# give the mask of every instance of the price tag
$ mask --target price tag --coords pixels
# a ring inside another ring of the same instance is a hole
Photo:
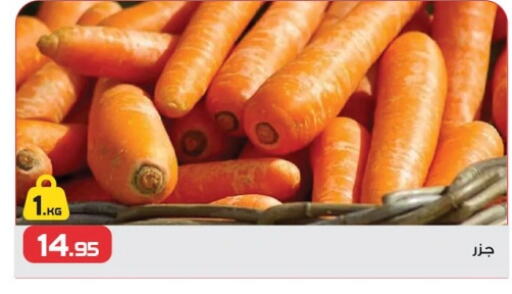
[[[23,236],[23,252],[25,257],[29,262],[38,263],[101,263],[105,262],[110,258],[112,249],[112,239],[110,230],[104,226],[31,226],[26,229]]]
[[[70,214],[66,197],[64,190],[58,186],[54,177],[50,175],[41,175],[36,182],[36,187],[31,188],[28,192],[23,211],[23,215],[24,219],[34,221],[63,221],[68,219]],[[46,181],[50,183],[50,187],[44,187],[42,183]]]

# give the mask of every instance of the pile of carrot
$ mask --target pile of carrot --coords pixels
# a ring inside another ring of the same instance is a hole
[[[421,1],[202,1],[152,1],[136,3],[126,7],[115,1],[50,1],[35,3],[39,10],[34,16],[20,14],[16,20],[16,200],[22,203],[28,190],[41,174],[53,174],[67,193],[70,201],[109,201],[132,205],[155,203],[206,203],[264,209],[287,202],[304,201],[345,204],[358,203],[381,204],[383,196],[394,191],[449,184],[462,169],[476,162],[504,155],[507,136],[507,77],[506,18],[503,11],[491,1],[445,1],[426,4]]]

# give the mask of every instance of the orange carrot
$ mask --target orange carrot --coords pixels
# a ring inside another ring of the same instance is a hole
[[[182,32],[200,2],[193,1],[147,1],[125,9],[109,17],[100,23],[101,26],[117,27],[123,29],[130,29],[172,33],[177,34]]]
[[[402,31],[402,33],[408,32],[411,31],[418,31],[426,34],[430,34],[431,29],[432,17],[424,7],[419,10],[405,26]]]
[[[61,188],[65,191],[67,200],[71,203],[76,202],[87,202],[96,201],[111,202],[115,202],[111,194],[104,190],[99,184],[93,177],[89,175],[76,178],[66,181],[61,184]]]
[[[38,46],[41,51],[61,65],[65,66],[78,73],[83,75],[101,77],[108,77],[131,82],[145,82],[154,80],[161,72],[167,59],[172,53],[177,42],[177,37],[168,34],[125,30],[115,28],[74,26],[58,30],[51,34],[43,37],[38,41]]]
[[[489,1],[441,1],[435,3],[434,19],[432,25],[432,35],[439,45],[445,58],[448,76],[448,91],[443,119],[443,124],[441,132],[442,136],[448,128],[474,120],[483,99],[487,77],[492,33],[496,9],[496,5]]]
[[[231,195],[254,194],[261,194],[270,196],[282,201],[287,201],[293,196],[299,187],[300,181],[300,170],[292,163],[283,159],[271,158],[260,158],[258,159],[242,159],[183,165],[179,167],[179,177],[177,186],[173,193],[164,201],[170,203],[209,203]]]
[[[360,185],[362,178],[368,152],[370,138],[368,133],[364,127],[352,119],[341,117],[333,119],[326,128],[314,141],[311,150],[311,163],[313,170],[314,181],[312,198],[312,202],[348,204],[358,202],[360,197]]]
[[[451,129],[439,143],[434,160],[431,165],[430,170],[425,186],[436,186],[449,185],[462,170],[472,164],[480,161],[496,157],[502,156],[504,151],[503,142],[495,128],[489,124],[479,121],[475,121]]]
[[[340,113],[340,116],[351,118],[364,126],[367,130],[371,130],[373,126],[373,119],[375,108],[376,103],[375,99],[373,95],[373,88],[369,79],[368,76],[365,76],[354,93],[350,96],[345,105]]]
[[[225,160],[234,158],[240,149],[241,143],[240,139],[228,136],[218,128],[213,120],[209,117],[204,105],[204,103],[198,103],[194,109],[185,116],[179,119],[169,120],[164,121],[172,142],[176,149],[176,153],[179,163],[194,163],[217,160]]]
[[[340,111],[349,97],[355,90],[370,67],[421,5],[419,1],[364,1],[355,7],[344,20],[335,24],[332,28],[317,36],[315,40],[306,47],[298,57],[289,63],[267,80],[247,103],[244,113],[244,130],[254,145],[273,154],[286,154],[300,149],[309,144]]]
[[[23,142],[17,142],[16,153],[16,203],[20,205],[24,202],[28,190],[34,186],[39,176],[46,174],[52,174],[52,168],[51,161],[43,150],[35,145],[27,144]]]
[[[502,7],[498,7],[494,24],[493,35],[493,41],[499,41],[507,38],[508,32],[508,23],[507,16],[505,12]]]
[[[248,194],[246,195],[230,196],[215,201],[210,204],[219,205],[241,207],[254,209],[261,210],[265,210],[271,207],[276,206],[282,204],[279,200],[269,196],[254,194]]]
[[[20,16],[16,18],[16,85],[18,86],[23,82],[33,73],[43,66],[47,59],[46,57],[42,55],[36,45],[39,38],[44,35],[49,33],[49,31],[45,24],[33,17],[27,16]]]
[[[409,32],[396,39],[385,52],[379,67],[379,85],[372,140],[362,185],[362,202],[379,204],[385,194],[396,190],[418,188],[422,186],[424,182],[434,155],[439,135],[447,88],[447,76],[442,53],[436,43],[428,35],[417,32]]]
[[[126,84],[121,84],[108,89],[100,96],[93,100],[89,117],[88,162],[92,172],[103,189],[110,193],[118,201],[125,204],[139,204],[160,202],[172,192],[176,184],[177,176],[177,164],[174,150],[160,117],[149,97],[140,89],[134,86]]]
[[[48,122],[32,120],[17,119],[16,124],[16,142],[25,142],[39,147],[47,154],[51,161],[53,168],[53,174],[56,176],[64,175],[84,169],[86,166],[86,157],[87,129],[85,125],[77,124],[59,124]]]
[[[320,21],[327,3],[326,1],[284,1],[282,2],[274,2],[261,18],[236,47],[214,78],[210,86],[206,100],[208,110],[216,120],[217,124],[232,135],[243,135],[242,113],[245,103],[263,83],[266,79],[291,60],[303,49]]]
[[[328,30],[344,19],[361,1],[333,1],[329,6],[319,26],[314,34],[313,39],[317,36]]]
[[[313,180],[312,175],[309,157],[309,148],[305,148],[287,155],[280,158],[291,162],[299,168],[301,180],[299,189],[295,194],[289,201],[308,201],[310,198]],[[251,159],[271,157],[272,156],[258,149],[252,144],[249,142],[247,142],[240,153],[239,159]]]
[[[97,25],[105,19],[110,16],[122,10],[121,6],[118,2],[112,1],[99,1],[86,11],[80,18],[76,24],[82,25],[86,25],[91,26]]]
[[[26,80],[16,93],[16,118],[45,120],[52,122],[61,122],[76,102],[85,88],[87,83],[86,79],[50,61]]]
[[[204,94],[215,73],[220,67],[232,46],[261,5],[261,2],[251,1],[205,1],[200,5],[181,37],[174,54],[169,59],[157,83],[155,91],[155,103],[160,112],[167,117],[176,118],[186,115],[200,99]]]
[[[95,98],[100,96],[103,92],[112,87],[120,83],[119,81],[113,79],[105,78],[99,78],[96,82],[93,89],[91,95],[91,87],[88,87],[86,92],[78,101],[75,105],[70,111],[66,117],[64,121],[67,123],[80,123],[87,124],[88,122],[89,114],[92,102]]]
[[[506,48],[501,54],[496,64],[494,71],[492,85],[492,98],[493,96],[492,106],[493,120],[502,137],[506,140],[507,138],[507,114],[508,85],[508,63],[508,51]]]
[[[79,19],[89,8],[96,3],[93,1],[42,1],[39,10],[37,14],[38,18],[42,20],[48,27],[52,31],[66,26],[70,26],[76,24]]]
[[[84,90],[76,102],[62,121],[62,123],[73,123],[88,124],[88,118],[90,107],[92,103],[93,89],[93,81],[91,81]]]

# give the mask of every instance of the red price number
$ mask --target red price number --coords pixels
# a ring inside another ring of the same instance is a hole
[[[29,261],[35,263],[99,263],[107,261],[111,255],[111,246],[112,240],[111,233],[107,227],[101,226],[31,226],[25,230],[24,235],[23,250],[25,258]]]

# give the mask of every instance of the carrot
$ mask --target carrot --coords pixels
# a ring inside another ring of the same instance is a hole
[[[418,188],[422,186],[424,182],[434,155],[439,135],[447,88],[447,76],[442,53],[436,43],[428,35],[417,32],[409,32],[396,39],[385,52],[379,67],[379,85],[372,140],[362,184],[362,203],[379,203],[385,194],[396,190]]]
[[[225,131],[233,135],[243,136],[242,114],[245,103],[252,96],[265,80],[297,55],[307,43],[320,21],[327,3],[323,1],[285,1],[283,2],[274,2],[261,18],[236,47],[214,78],[209,88],[206,101],[208,110],[216,120],[217,124]]]
[[[350,96],[342,110],[339,116],[347,117],[353,119],[362,125],[368,130],[371,130],[373,126],[373,119],[375,108],[376,102],[373,93],[373,88],[367,74],[360,83],[355,92]]]
[[[411,31],[418,31],[426,34],[430,34],[431,29],[432,17],[424,7],[419,10],[405,26],[402,31],[402,33],[408,32]]]
[[[38,41],[38,46],[41,51],[59,64],[69,68],[77,73],[88,76],[108,77],[130,82],[147,82],[156,79],[162,70],[167,59],[172,53],[177,42],[177,37],[168,34],[138,31],[124,30],[115,28],[74,26],[58,30],[51,34],[43,37]]]
[[[228,136],[218,128],[213,120],[209,117],[204,105],[204,103],[199,103],[185,116],[179,119],[169,120],[164,121],[166,128],[175,147],[179,163],[195,163],[216,160],[225,160],[233,158],[240,150],[241,143],[240,139]]]
[[[502,137],[506,140],[507,138],[507,113],[508,85],[508,51],[506,48],[501,54],[496,64],[494,71],[492,83],[492,112],[493,120]]]
[[[261,5],[261,2],[251,1],[205,1],[200,5],[181,37],[174,54],[169,59],[157,83],[155,91],[155,103],[160,112],[167,117],[176,118],[186,115],[200,99],[204,94],[215,73],[220,67],[232,46]]]
[[[122,10],[121,6],[118,2],[112,1],[99,1],[88,9],[80,18],[76,23],[80,25],[85,25],[92,26],[97,25],[105,19],[114,14]]]
[[[58,124],[50,122],[31,120],[16,119],[16,142],[24,142],[28,144],[36,145],[40,148],[47,154],[51,161],[53,169],[54,176],[60,176],[72,173],[86,168],[86,157],[87,129],[85,125],[79,124]]]
[[[77,101],[69,111],[62,121],[62,123],[73,123],[88,124],[88,118],[90,107],[92,103],[93,89],[94,83],[95,82],[91,81],[80,96]]]
[[[115,27],[123,29],[130,29],[172,33],[177,34],[181,33],[185,27],[189,19],[196,9],[200,2],[178,1],[147,1],[125,9],[107,18],[100,23],[101,26]]]
[[[85,97],[83,97],[78,101],[70,112],[65,118],[65,122],[72,123],[82,123],[87,124],[88,122],[89,114],[92,102],[95,98],[101,96],[103,92],[112,87],[116,85],[120,84],[120,82],[116,80],[107,78],[98,78],[92,90],[92,95],[90,92],[90,87],[85,95]]]
[[[291,162],[299,168],[301,180],[299,189],[291,199],[290,197],[290,201],[306,201],[310,199],[311,191],[313,182],[311,168],[309,157],[309,148],[305,148],[287,155],[280,157],[283,159]],[[258,149],[252,144],[248,141],[244,146],[238,158],[241,159],[251,159],[271,157],[272,156]]]
[[[101,96],[103,92],[112,87],[116,85],[120,84],[120,82],[114,79],[106,78],[98,78],[95,83],[93,87],[88,87],[84,94],[78,101],[65,118],[63,122],[70,123],[80,123],[87,124],[88,122],[90,109],[93,101],[96,97]]]
[[[89,176],[83,176],[71,179],[62,183],[61,188],[65,191],[68,202],[89,202],[94,201],[111,202],[115,202],[111,194],[104,190],[99,184],[92,176],[88,175]]]
[[[496,9],[496,5],[489,1],[444,1],[435,3],[434,19],[432,25],[432,35],[439,45],[445,58],[448,76],[448,91],[443,119],[443,124],[441,132],[442,136],[448,128],[474,120],[483,99],[488,71],[491,40]]]
[[[51,161],[43,150],[35,145],[27,144],[23,142],[17,142],[16,153],[16,203],[20,205],[24,202],[28,190],[34,186],[39,176],[46,174],[52,174],[52,168]]]
[[[320,24],[314,34],[313,39],[314,39],[319,35],[333,27],[339,22],[341,22],[361,1],[333,1],[329,6]]]
[[[219,205],[241,207],[254,209],[261,210],[265,210],[268,208],[282,204],[279,200],[269,196],[254,194],[248,194],[246,195],[230,196],[215,201],[210,204]]]
[[[79,19],[89,8],[96,3],[93,1],[42,1],[39,10],[37,14],[38,18],[42,20],[48,27],[52,31],[66,26],[70,26],[76,24]]]
[[[493,31],[493,41],[498,41],[506,39],[508,34],[508,23],[507,16],[505,12],[502,7],[498,7],[495,19]]]
[[[87,83],[86,79],[52,62],[48,62],[39,70],[27,79],[18,90],[16,94],[16,118],[44,120],[57,123],[61,122],[76,102],[85,88]]]
[[[244,129],[252,143],[272,154],[286,154],[300,149],[309,144],[340,111],[349,97],[355,90],[367,71],[422,3],[415,1],[365,1],[357,5],[345,19],[317,37],[300,55],[267,80],[247,103],[244,113]]]
[[[44,55],[42,55],[36,45],[38,39],[42,36],[49,33],[49,31],[45,24],[36,18],[28,16],[20,16],[16,18],[16,84],[17,86],[24,82],[29,76],[43,66],[47,59]]]
[[[360,185],[363,174],[370,141],[369,135],[365,128],[354,120],[342,117],[333,119],[326,128],[315,140],[312,145],[310,158],[313,171],[314,181],[312,198],[312,202],[348,204],[358,202],[360,197]]]
[[[243,159],[183,165],[179,167],[179,178],[175,191],[164,201],[170,203],[209,203],[231,195],[254,194],[261,194],[270,196],[282,201],[287,201],[293,196],[299,187],[300,181],[300,170],[292,163],[283,159],[271,158],[261,158],[257,159]]]
[[[171,193],[176,184],[177,176],[177,164],[174,150],[160,117],[149,97],[140,89],[134,86],[126,84],[121,84],[108,89],[100,96],[93,100],[89,118],[88,160],[89,166],[102,188],[108,192],[118,201],[125,204],[139,204],[160,202]]]
[[[434,160],[431,165],[430,170],[425,186],[440,186],[450,184],[463,169],[474,163],[491,158],[502,156],[504,151],[503,142],[495,128],[489,124],[479,121],[474,121],[451,129],[439,143]]]

